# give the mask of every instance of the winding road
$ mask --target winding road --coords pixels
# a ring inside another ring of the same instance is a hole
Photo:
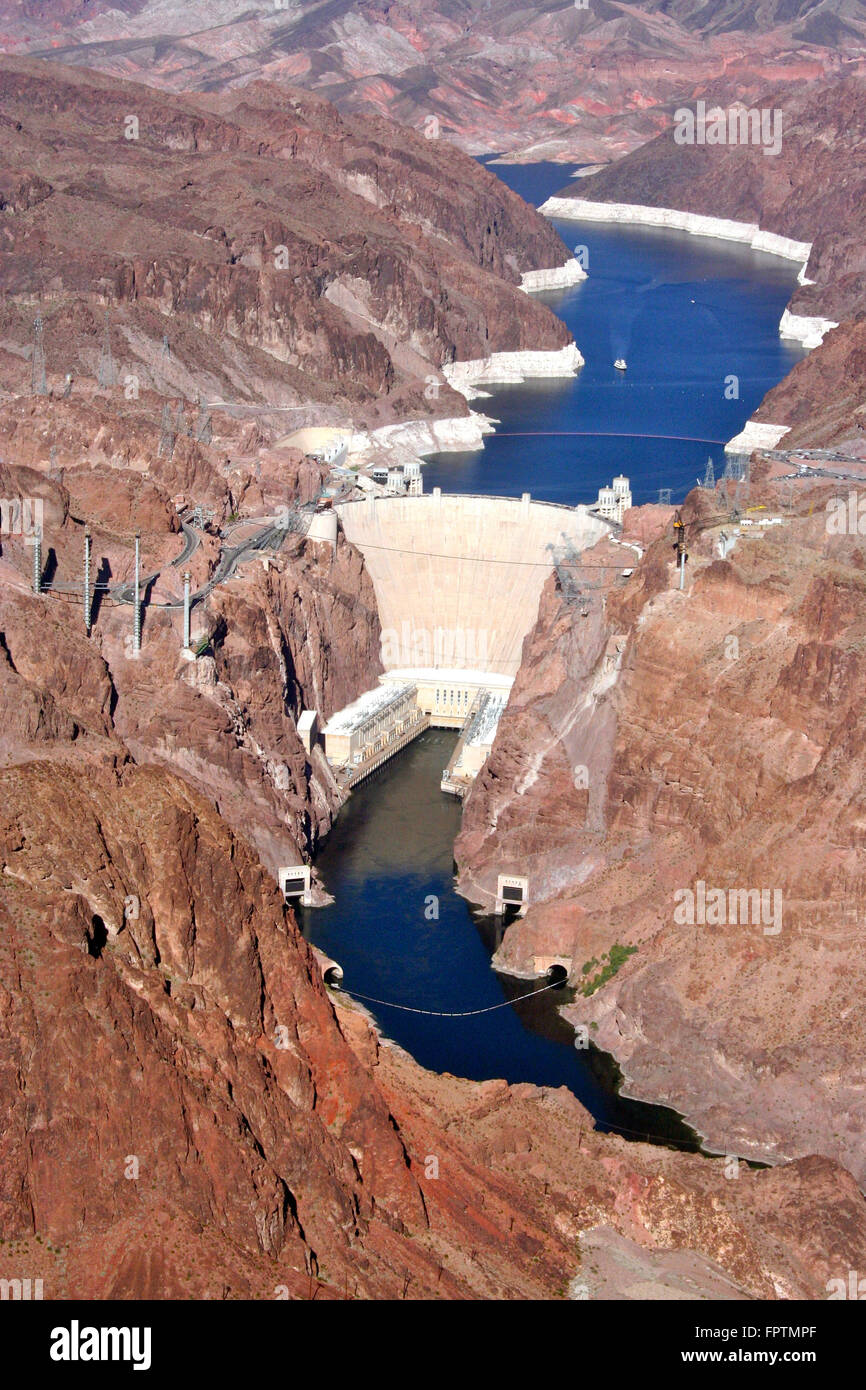
[[[310,508],[287,511],[278,517],[250,518],[231,524],[220,532],[221,541],[227,541],[230,531],[249,526],[257,527],[253,533],[235,545],[222,547],[219,559],[211,576],[205,584],[190,595],[190,607],[200,603],[219,585],[231,579],[240,563],[267,550],[276,555],[289,533],[305,534],[312,514]],[[183,550],[170,562],[169,568],[177,570],[188,561],[201,544],[201,535],[189,522],[181,519],[184,538]],[[136,601],[134,580],[113,585],[93,585],[93,592],[103,594],[118,603],[132,605]],[[76,583],[56,582],[44,584],[41,591],[45,593],[82,593],[81,581]],[[141,600],[163,572],[158,570],[140,577],[139,589]],[[163,601],[147,604],[153,608],[178,609],[183,608],[183,599],[175,601]]]

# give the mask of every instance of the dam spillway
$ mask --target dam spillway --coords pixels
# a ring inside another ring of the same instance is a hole
[[[385,671],[469,673],[498,678],[497,684],[509,684],[519,669],[523,640],[536,621],[541,592],[558,552],[586,550],[611,529],[585,506],[569,507],[533,501],[528,493],[518,498],[442,494],[438,488],[432,494],[416,496],[384,496],[340,504],[336,509],[347,537],[362,552],[374,587],[382,632],[382,659]]]

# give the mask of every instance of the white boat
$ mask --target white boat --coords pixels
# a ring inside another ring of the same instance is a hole
[[[627,364],[624,358],[619,358],[615,360],[614,365],[615,369],[622,371],[627,370]]]

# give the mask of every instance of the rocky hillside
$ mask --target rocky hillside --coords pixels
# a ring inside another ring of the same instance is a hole
[[[190,101],[80,73],[15,62],[0,67],[6,137],[2,186],[0,654],[0,1278],[41,1277],[46,1298],[485,1298],[596,1297],[817,1298],[858,1263],[866,1240],[866,1203],[818,1124],[824,1100],[818,1087],[813,1150],[764,1173],[598,1134],[571,1093],[431,1076],[379,1037],[365,1013],[324,984],[320,967],[276,893],[275,867],[307,852],[328,829],[340,797],[321,752],[306,755],[295,725],[302,708],[328,714],[374,683],[379,667],[379,619],[363,560],[340,534],[333,549],[290,531],[264,554],[240,549],[270,514],[319,496],[327,468],[284,442],[279,410],[301,403],[312,421],[347,416],[367,423],[414,411],[453,413],[459,401],[421,389],[442,362],[500,347],[559,346],[564,329],[516,288],[521,270],[562,258],[561,244],[541,220],[454,150],[368,122],[344,121],[320,99],[257,90]],[[829,719],[812,729],[808,693],[856,654],[857,557],[841,550],[853,627],[842,654],[824,652],[832,597],[807,587],[791,631],[804,637],[778,717],[798,730],[766,756],[766,782],[839,734]],[[657,553],[606,613],[592,618],[592,649],[572,657],[565,629],[545,645],[581,682],[612,635],[626,636],[665,568]],[[140,656],[134,654],[128,586],[138,530],[148,597]],[[181,658],[179,599],[185,569],[196,589],[215,584],[193,611],[194,660]],[[33,535],[13,521],[12,498],[42,511],[42,594],[32,592]],[[85,632],[80,584],[86,526],[90,528],[95,590],[92,633]],[[785,1112],[769,1104],[766,1132],[735,1144],[786,1152]],[[32,317],[44,319],[46,389],[31,390]],[[840,792],[838,822],[822,843],[830,883],[836,834],[855,838],[857,822]],[[599,994],[592,1022],[607,1039],[609,992]],[[545,756],[528,768],[524,791],[545,786]],[[657,1064],[656,1036],[629,1068]],[[557,705],[567,713],[574,687],[566,680]],[[139,120],[137,142],[122,134],[129,116]],[[284,244],[288,271],[267,263]]]
[[[304,424],[366,425],[427,415],[465,415],[466,403],[440,377],[443,363],[518,348],[558,348],[569,340],[561,321],[518,289],[522,271],[563,264],[568,251],[545,221],[459,151],[376,119],[343,118],[322,98],[258,86],[224,97],[176,97],[94,74],[32,62],[0,62],[4,138],[0,169],[0,384],[15,394],[27,389],[34,312],[44,317],[48,384],[60,388],[71,373],[75,397],[98,375],[105,309],[111,309],[120,404],[130,416],[149,407],[157,429],[165,396],[214,403],[218,412],[263,421],[274,438]]]
[[[726,1182],[720,1165],[593,1135],[584,1111],[568,1093],[432,1078],[393,1048],[382,1048],[361,1012],[334,1007],[291,916],[284,914],[271,879],[208,803],[167,770],[126,765],[86,771],[70,745],[68,763],[33,761],[1,773],[0,1026],[2,1037],[0,1208],[3,1232],[0,1278],[39,1277],[47,1298],[528,1298],[563,1295],[574,1279],[604,1296],[616,1282],[599,1274],[598,1249],[630,1252],[629,1270],[647,1266],[641,1288],[702,1290],[709,1297],[820,1297],[836,1269],[854,1268],[866,1235],[866,1207],[847,1173],[822,1159]],[[580,1236],[593,1226],[592,1260]]]
[[[861,0],[763,0],[758,5],[729,0],[596,0],[584,5],[545,0],[421,4],[419,0],[331,0],[325,5],[308,0],[239,10],[233,0],[193,0],[179,9],[160,0],[26,5],[0,0],[0,43],[9,54],[47,57],[140,78],[166,88],[212,90],[261,79],[300,85],[333,99],[343,111],[375,112],[428,132],[436,121],[444,135],[474,152],[507,150],[535,158],[604,160],[640,145],[663,128],[672,104],[712,87],[719,100],[749,99],[769,84],[798,84],[835,71],[863,50],[866,10]]]
[[[355,428],[397,418],[466,414],[466,400],[446,386],[442,364],[499,349],[561,346],[569,337],[559,320],[518,288],[522,270],[566,259],[566,249],[542,218],[460,152],[374,120],[343,119],[322,99],[255,87],[238,96],[190,99],[68,68],[7,59],[0,64],[4,141],[0,167],[0,451],[4,499],[23,498],[44,512],[44,577],[51,598],[31,596],[32,546],[3,517],[0,604],[11,683],[3,739],[10,762],[47,754],[69,737],[98,762],[155,761],[182,771],[253,844],[271,868],[311,849],[327,829],[340,798],[320,751],[307,759],[294,726],[301,709],[315,709],[322,721],[375,682],[379,668],[379,620],[362,560],[341,536],[334,554],[290,536],[269,560],[250,556],[231,574],[219,570],[236,539],[230,524],[316,499],[328,469],[284,441],[299,425],[333,423]],[[115,591],[132,579],[134,531],[141,531],[143,575],[151,576],[141,659],[131,661],[131,607]],[[193,612],[198,662],[179,666],[178,610],[184,567],[195,591],[216,577],[222,580]],[[97,594],[93,639],[85,638],[78,593],[88,524]],[[182,535],[177,514],[195,504],[203,511]]]
[[[863,882],[859,866],[864,748],[859,719],[866,606],[862,538],[828,531],[826,504],[852,484],[805,478],[791,494],[766,473],[752,488],[745,524],[737,526],[721,491],[693,493],[687,506],[688,584],[682,594],[675,582],[670,511],[630,513],[643,529],[632,538],[648,547],[633,576],[598,590],[585,619],[565,607],[551,582],[493,752],[467,801],[457,855],[464,890],[475,899],[491,891],[497,871],[529,874],[533,907],[507,933],[499,957],[508,968],[532,973],[538,957],[563,959],[579,992],[566,1014],[622,1060],[630,1093],[669,1103],[684,1112],[714,1146],[777,1159],[816,1150],[839,1159],[863,1181],[863,1093],[857,998],[863,990]],[[687,906],[699,882],[728,896],[721,921]],[[730,889],[765,892],[758,918],[751,899],[731,908]],[[761,528],[760,518],[775,515],[783,522]]]

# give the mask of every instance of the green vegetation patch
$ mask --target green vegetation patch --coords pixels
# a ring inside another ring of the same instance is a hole
[[[615,942],[607,953],[603,953],[600,960],[593,957],[583,965],[581,973],[584,978],[583,983],[579,985],[579,991],[587,998],[614,976],[629,957],[637,951],[637,946],[624,946]],[[598,970],[597,974],[592,974],[592,970]]]

